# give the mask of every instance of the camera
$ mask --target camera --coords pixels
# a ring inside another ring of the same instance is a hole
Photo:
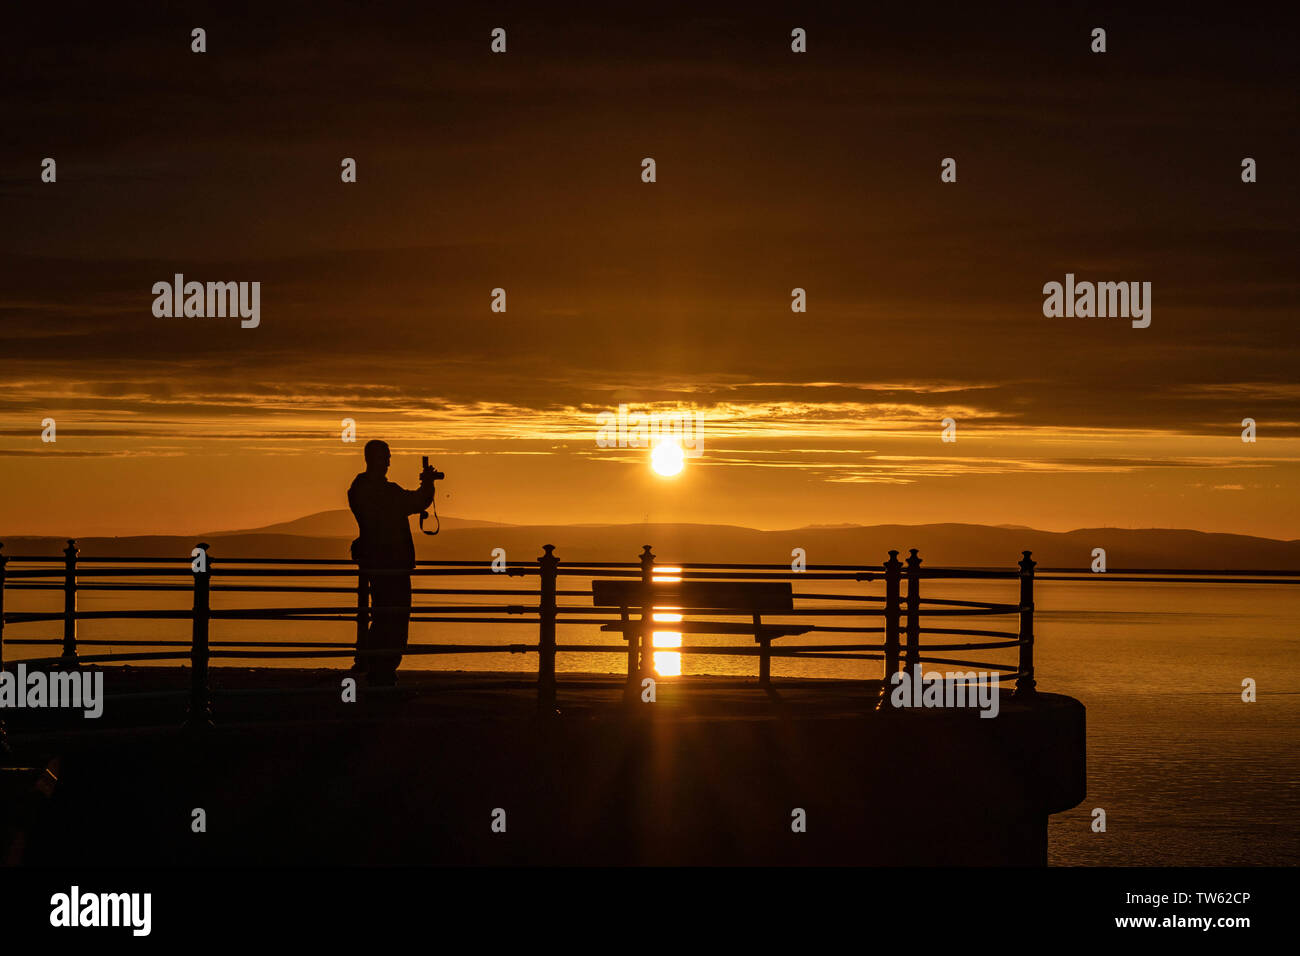
[[[445,474],[435,469],[430,469],[429,460],[428,455],[422,457],[422,467],[424,471],[432,470],[432,480],[445,480]]]

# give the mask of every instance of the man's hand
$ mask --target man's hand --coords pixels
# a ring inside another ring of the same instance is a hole
[[[434,480],[435,469],[430,465],[426,465],[420,473],[420,485],[426,485],[431,484]]]

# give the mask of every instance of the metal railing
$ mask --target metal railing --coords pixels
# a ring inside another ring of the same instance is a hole
[[[559,626],[606,624],[618,619],[619,609],[577,605],[564,599],[592,597],[591,589],[560,588],[561,579],[639,578],[648,585],[664,570],[647,545],[636,561],[562,563],[549,543],[535,562],[421,561],[414,570],[359,571],[352,562],[321,559],[213,558],[202,541],[189,558],[84,558],[71,538],[61,558],[0,555],[0,670],[5,667],[5,647],[61,646],[59,655],[26,660],[24,664],[68,668],[86,664],[188,660],[192,666],[188,726],[210,726],[212,716],[209,670],[212,659],[291,659],[392,655],[397,649],[360,650],[354,641],[212,640],[212,621],[353,621],[360,641],[377,609],[370,607],[370,578],[382,575],[409,575],[418,580],[483,576],[535,579],[535,585],[517,588],[415,587],[412,593],[450,599],[485,596],[528,599],[526,603],[415,603],[405,609],[413,623],[526,624],[537,628],[537,643],[484,644],[406,643],[401,655],[537,653],[538,706],[551,713],[556,705],[556,655],[568,653],[629,655],[628,644],[559,644]],[[769,646],[682,644],[667,649],[681,654],[747,656],[764,657],[882,660],[884,681],[900,669],[933,663],[998,672],[1000,680],[1014,680],[1017,697],[1034,694],[1034,563],[1028,550],[1014,569],[924,568],[916,549],[902,562],[894,550],[880,566],[812,565],[797,571],[786,565],[740,564],[672,564],[671,574],[684,580],[883,583],[883,595],[795,591],[796,610],[777,616],[798,619],[814,634],[879,634],[880,643],[781,643]],[[131,639],[78,639],[79,620],[190,620],[191,640]],[[97,591],[193,593],[190,609],[79,610],[78,594]],[[1018,600],[1008,603],[922,597],[922,580],[1018,580]],[[356,606],[212,607],[212,593],[353,594]],[[5,592],[22,590],[62,590],[63,611],[5,611]],[[923,618],[1003,615],[1017,618],[1015,630],[922,625]],[[5,626],[62,621],[61,638],[12,638]],[[1013,649],[1018,651],[1015,665],[968,659],[970,652]],[[274,583],[284,577],[316,579],[351,578],[356,585]],[[748,616],[749,612],[733,609],[689,609],[692,617]],[[653,665],[644,654],[640,673],[628,672],[628,683],[641,679]],[[823,623],[826,618],[851,619],[851,624]],[[110,649],[108,653],[85,653],[85,647]],[[169,577],[189,577],[189,582],[167,583]],[[666,608],[645,607],[645,617]],[[938,640],[923,645],[923,635]]]

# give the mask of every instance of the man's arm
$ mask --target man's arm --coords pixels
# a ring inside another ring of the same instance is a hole
[[[350,510],[358,526],[358,536],[351,542],[349,552],[352,559],[360,564],[364,557],[362,538],[365,533],[359,506],[356,480],[347,490],[347,498]]]
[[[415,490],[404,489],[394,483],[390,483],[400,494],[404,514],[409,515],[417,514],[426,510],[433,501],[435,493],[433,480],[422,478],[420,487]]]

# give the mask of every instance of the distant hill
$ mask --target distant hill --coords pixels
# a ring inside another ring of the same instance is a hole
[[[827,527],[766,531],[726,525],[684,524],[568,525],[511,525],[447,517],[438,537],[414,535],[419,559],[489,559],[494,548],[504,548],[509,560],[531,560],[540,555],[542,544],[555,544],[557,555],[565,562],[635,560],[643,544],[651,544],[660,561],[787,563],[794,548],[804,548],[809,564],[853,564],[878,567],[892,547],[903,553],[916,547],[928,566],[1013,567],[1023,550],[1031,550],[1041,567],[1089,567],[1094,548],[1105,548],[1109,569],[1140,568],[1300,571],[1300,541],[1174,529],[1084,529],[1062,532],[956,523]],[[223,556],[346,559],[355,528],[348,511],[332,511],[258,529],[176,536],[91,537],[78,540],[82,555],[105,557],[187,555],[197,541],[208,541],[214,561]],[[7,537],[0,533],[5,555],[58,555],[66,541],[57,537]]]
[[[262,534],[283,534],[313,537],[347,537],[350,541],[356,534],[356,520],[347,508],[320,512],[289,521],[252,529],[218,532],[210,532],[211,536],[229,537],[239,535]],[[504,527],[509,526],[495,522],[449,516],[440,516],[441,528],[448,529],[475,527]]]

